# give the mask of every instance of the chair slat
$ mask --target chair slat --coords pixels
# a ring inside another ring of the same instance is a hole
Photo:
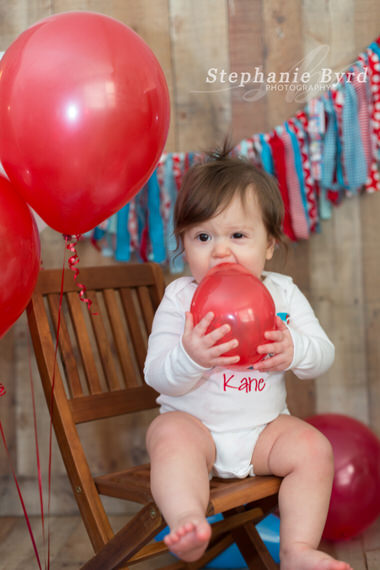
[[[118,353],[120,363],[123,373],[126,385],[127,386],[135,386],[139,385],[135,372],[130,352],[131,348],[128,344],[125,331],[117,302],[116,293],[114,289],[106,289],[103,293],[104,300],[113,333],[115,343]]]
[[[86,324],[82,310],[82,304],[79,298],[78,292],[67,292],[67,298],[71,316],[78,344],[80,350],[88,387],[91,394],[102,392],[102,390],[91,344],[87,330]]]
[[[80,281],[85,284],[88,290],[95,290],[107,288],[134,287],[142,285],[151,285],[155,283],[156,275],[160,269],[149,263],[138,263],[129,265],[124,264],[120,266],[84,267],[80,268]],[[60,291],[62,272],[52,269],[45,269],[40,275],[35,290],[36,293],[45,294]],[[63,292],[70,292],[78,291],[78,287],[72,270],[68,269],[64,271],[64,279]]]
[[[146,341],[141,331],[140,320],[136,310],[131,289],[121,288],[120,293],[123,307],[132,339],[139,368],[142,374],[144,365],[146,353]]]
[[[153,389],[146,385],[124,390],[112,392],[105,392],[88,396],[84,396],[70,401],[72,415],[75,423],[79,423],[91,421],[97,419],[103,419],[128,413],[152,409],[157,407],[156,399],[158,395]]]
[[[102,365],[108,388],[112,391],[116,390],[120,390],[121,386],[114,363],[114,358],[111,350],[109,341],[103,320],[101,311],[95,291],[87,291],[87,297],[92,301],[91,310],[93,314],[91,317],[91,323],[95,336]]]
[[[138,297],[148,335],[150,334],[155,310],[153,307],[151,298],[149,293],[149,289],[144,286],[139,286],[137,290]]]
[[[61,311],[60,319],[59,344],[62,361],[64,365],[67,380],[67,384],[71,397],[83,396],[83,390],[81,384],[73,349],[63,311]],[[55,329],[57,334],[60,294],[51,294],[47,296],[48,300],[48,304]]]
[[[153,286],[149,289],[152,297],[154,308],[156,311],[163,297],[165,289],[165,282],[163,273],[162,269],[158,264],[152,263],[150,266],[153,276],[154,280],[152,284]]]

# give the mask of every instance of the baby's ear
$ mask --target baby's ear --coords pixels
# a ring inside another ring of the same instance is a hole
[[[266,259],[269,260],[272,258],[276,247],[277,242],[273,236],[268,236],[267,248],[266,255]]]

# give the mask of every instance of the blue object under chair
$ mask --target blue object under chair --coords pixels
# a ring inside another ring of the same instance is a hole
[[[257,524],[256,528],[260,536],[267,548],[274,561],[279,564],[280,534],[280,520],[278,516],[270,514]],[[247,568],[245,561],[236,544],[233,544],[220,554],[206,566],[206,568],[229,569],[240,569]],[[207,518],[209,522],[213,523],[223,519],[221,513]],[[162,540],[169,531],[168,526],[157,535],[156,540]]]

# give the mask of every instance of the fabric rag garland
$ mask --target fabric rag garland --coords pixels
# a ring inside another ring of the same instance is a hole
[[[276,177],[285,207],[284,232],[292,240],[308,239],[311,234],[320,231],[320,221],[331,218],[333,206],[339,204],[343,198],[364,191],[368,193],[380,191],[380,178],[378,168],[380,157],[380,37],[359,56],[357,61],[343,74],[339,82],[320,96],[310,100],[304,109],[268,133],[255,134],[241,141],[233,150],[234,155],[243,156]],[[133,251],[142,262],[150,260],[160,263],[168,263],[172,273],[183,272],[184,262],[181,255],[174,255],[176,247],[173,231],[173,212],[177,194],[180,190],[183,175],[189,167],[203,158],[201,153],[187,152],[183,153],[163,153],[155,171],[148,182],[133,200],[112,217],[93,230],[91,239],[104,255],[113,256],[119,261],[129,261]]]

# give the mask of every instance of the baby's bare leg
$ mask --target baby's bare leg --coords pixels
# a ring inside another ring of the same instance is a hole
[[[336,560],[318,550],[327,514],[334,472],[331,446],[325,437],[313,427],[297,418],[285,415],[281,415],[267,426],[260,436],[253,454],[252,461],[256,475],[273,474],[284,477],[279,495],[280,521],[280,548],[281,570],[350,570],[350,565]]]
[[[208,430],[199,420],[188,414],[180,412],[168,412],[157,417],[150,426],[147,435],[147,446],[151,462],[151,487],[153,496],[170,528],[170,533],[165,537],[165,541],[170,550],[185,561],[194,561],[201,557],[206,548],[210,538],[211,530],[205,516],[209,498],[209,480],[208,475],[215,460],[215,448],[213,440]]]

